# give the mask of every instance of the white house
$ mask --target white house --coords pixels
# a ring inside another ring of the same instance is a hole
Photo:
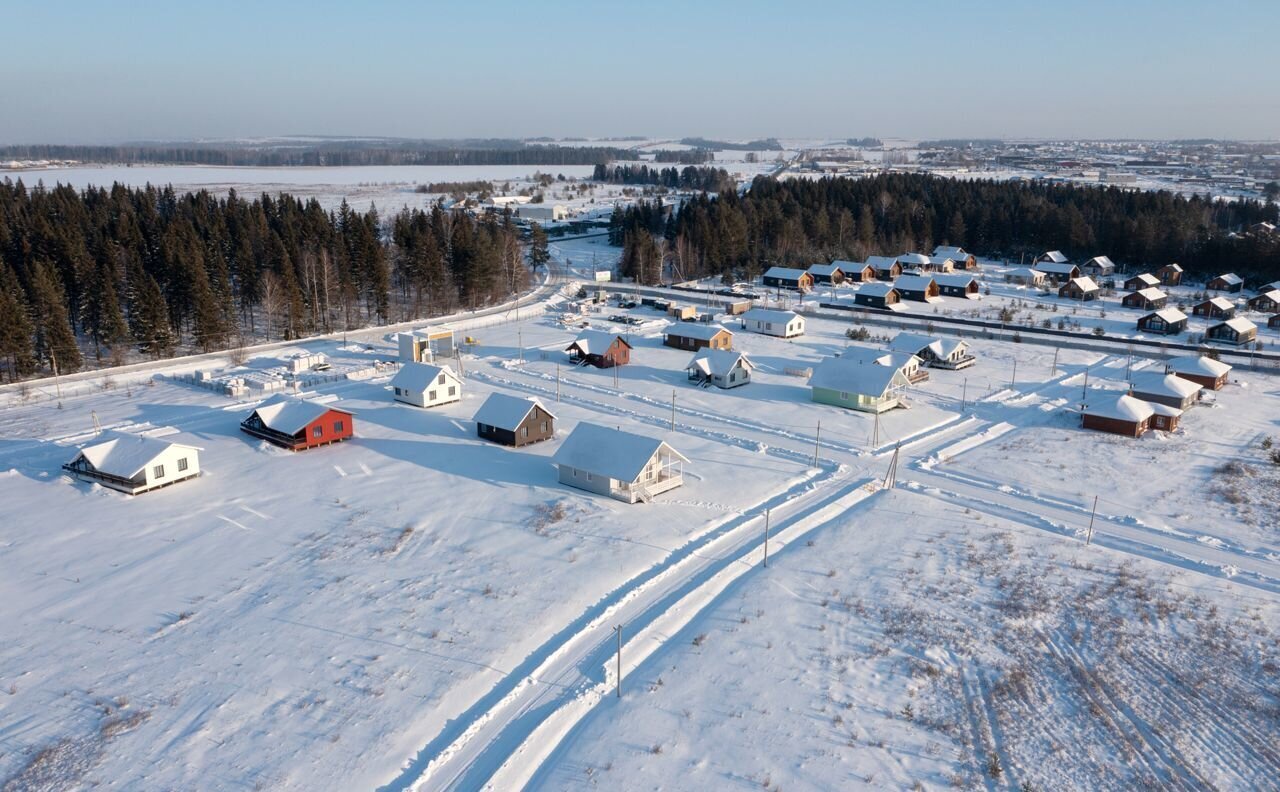
[[[521,218],[539,222],[567,220],[569,216],[569,210],[567,206],[560,204],[538,204],[531,203],[520,206],[517,213]]]
[[[689,378],[704,386],[711,385],[725,389],[746,385],[750,380],[754,365],[746,355],[740,352],[720,349],[702,348],[693,358],[686,368]]]
[[[461,381],[448,365],[439,366],[422,363],[406,363],[390,382],[396,400],[423,408],[459,401],[461,397],[462,387]]]
[[[200,472],[199,448],[154,437],[121,433],[112,433],[104,439],[84,447],[63,469],[81,479],[134,495],[198,476]]]
[[[763,334],[785,338],[790,338],[803,335],[805,331],[805,319],[794,312],[788,311],[753,308],[741,315],[742,328]]]
[[[662,440],[581,421],[562,444],[551,460],[558,468],[559,481],[564,484],[631,503],[639,501],[648,502],[655,496],[682,485],[682,464],[690,461]]]
[[[966,368],[976,363],[976,357],[968,353],[968,343],[958,338],[949,338],[901,332],[887,346],[892,351],[910,354],[920,358],[929,367],[956,370]]]

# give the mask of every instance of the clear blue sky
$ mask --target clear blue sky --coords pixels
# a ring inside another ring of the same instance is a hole
[[[425,137],[615,135],[754,137],[884,136],[889,137],[1185,137],[1280,138],[1280,0],[1058,2],[793,2],[495,0],[440,2],[111,2],[0,0],[0,142],[86,142],[305,134]]]

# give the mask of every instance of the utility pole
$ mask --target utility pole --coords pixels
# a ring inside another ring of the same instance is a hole
[[[675,431],[676,409],[676,392],[673,388],[672,395],[671,420],[670,425],[670,429],[673,433]]]
[[[885,479],[883,487],[885,489],[891,488],[896,485],[896,471],[900,453],[901,441],[897,442]]]
[[[519,362],[523,364],[523,350],[522,331],[518,329]]]
[[[556,399],[557,403],[560,402],[560,388],[561,384],[560,365],[559,363],[556,363]]]
[[[770,522],[770,511],[767,507],[765,514],[764,539],[763,560],[763,566],[767,568],[768,564],[768,545]]]
[[[1090,545],[1093,532],[1093,527],[1096,514],[1096,508],[1099,496],[1095,495],[1089,524],[1086,535],[1086,546]]]
[[[58,409],[62,409],[62,396],[60,388],[60,383],[58,367],[56,359],[56,355],[51,348],[49,351],[55,382],[55,386],[58,402]]]
[[[1010,385],[1014,388],[1016,381],[1016,376],[1017,362],[1016,357],[1013,362],[1013,371]]]
[[[880,436],[879,433],[879,413],[878,411],[874,413],[872,449],[873,452],[878,445]]]
[[[813,467],[817,467],[819,463],[819,454],[820,438],[821,424],[819,420],[817,424],[817,428],[815,436],[815,446]]]
[[[967,378],[964,378],[962,382],[962,394],[961,413],[965,410],[967,403]]]
[[[618,378],[618,374],[617,370],[618,366],[615,362],[611,367],[613,371],[614,386],[616,390],[619,385]]]
[[[1090,368],[1086,367],[1084,381],[1082,391],[1082,402],[1087,401],[1087,392],[1089,373],[1089,369]]]
[[[622,629],[621,625],[616,625],[615,630],[617,637],[617,679],[616,692],[617,698],[621,699],[622,695],[621,689],[622,675],[622,667],[621,663],[622,649]]]
[[[1054,355],[1051,372],[1051,378],[1056,377],[1056,371],[1059,353],[1059,348],[1055,348]]]

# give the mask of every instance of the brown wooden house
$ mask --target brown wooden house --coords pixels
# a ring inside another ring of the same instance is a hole
[[[1095,405],[1086,406],[1082,413],[1082,424],[1084,428],[1132,437],[1140,437],[1151,428],[1151,420],[1155,412],[1151,404],[1128,395],[1123,395],[1113,401],[1099,393],[1100,401]]]
[[[1213,297],[1198,304],[1193,307],[1193,315],[1222,320],[1233,318],[1236,312],[1236,305],[1224,297]]]
[[[1160,281],[1157,276],[1147,273],[1143,273],[1131,277],[1125,280],[1123,284],[1124,289],[1131,291],[1137,291],[1143,289],[1155,287],[1160,285]]]
[[[1188,317],[1181,311],[1176,308],[1167,308],[1147,314],[1140,318],[1137,323],[1138,331],[1167,335],[1175,335],[1185,331],[1188,323]]]
[[[571,362],[580,365],[589,365],[599,368],[608,368],[629,364],[632,346],[618,334],[595,330],[584,330],[566,350],[569,354]]]
[[[866,264],[872,268],[876,279],[883,280],[894,280],[903,273],[903,267],[894,257],[879,256],[869,256],[867,260]]]
[[[675,348],[694,351],[704,348],[727,350],[732,349],[733,333],[722,326],[689,322],[680,322],[669,325],[664,332],[663,341],[664,345]]]
[[[1150,311],[1160,310],[1166,306],[1168,298],[1164,292],[1157,288],[1149,287],[1131,293],[1122,298],[1122,303],[1125,307],[1134,308]]]
[[[1269,318],[1268,323],[1268,327],[1275,329],[1280,329],[1280,313],[1277,313]]]
[[[1271,313],[1280,312],[1280,290],[1265,291],[1248,300],[1248,306],[1250,310]]]
[[[844,262],[834,261],[828,264],[815,264],[810,266],[807,271],[815,284],[839,285],[847,279],[847,274],[843,267]]]
[[[474,416],[478,437],[504,445],[518,447],[549,439],[554,436],[554,423],[556,419],[538,400],[523,398],[501,393],[492,393]]]
[[[871,265],[864,263],[841,260],[832,261],[832,265],[838,265],[843,273],[846,281],[859,283],[873,281],[876,277],[875,269]]]
[[[1183,273],[1183,268],[1175,262],[1161,267],[1155,273],[1159,279],[1161,284],[1167,286],[1177,286],[1181,284]]]
[[[1060,298],[1074,299],[1084,301],[1099,299],[1101,290],[1091,278],[1085,277],[1074,277],[1059,288],[1058,294]]]
[[[766,287],[787,289],[803,291],[810,291],[814,285],[814,278],[807,270],[774,266],[764,272],[762,276],[762,285]]]
[[[932,254],[932,258],[952,260],[956,269],[973,270],[978,268],[976,256],[965,251],[960,246],[936,246]]]
[[[1206,289],[1213,291],[1223,291],[1231,293],[1240,292],[1243,288],[1243,279],[1233,273],[1227,273],[1215,277],[1206,283]]]
[[[1171,358],[1166,362],[1166,371],[1177,376],[1212,390],[1220,390],[1226,385],[1228,375],[1232,368],[1229,364],[1206,356],[1198,355],[1188,355]]]
[[[1205,335],[1206,340],[1211,340],[1238,346],[1253,342],[1257,335],[1257,326],[1251,321],[1241,318],[1234,318],[1210,327],[1206,330]]]

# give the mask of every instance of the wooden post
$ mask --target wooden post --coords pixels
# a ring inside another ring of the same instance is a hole
[[[1086,546],[1088,546],[1091,542],[1093,531],[1094,520],[1096,515],[1096,508],[1099,496],[1095,495],[1089,524],[1086,535]]]
[[[617,637],[617,677],[616,694],[619,699],[622,697],[621,689],[622,673],[621,659],[622,645],[622,629],[621,625],[616,625],[615,629]]]
[[[766,508],[765,515],[764,537],[763,556],[763,566],[768,567],[768,545],[770,522],[770,509]]]
[[[676,406],[676,392],[673,388],[672,397],[671,418],[670,427],[671,431],[675,432]]]
[[[1056,377],[1056,371],[1058,359],[1059,352],[1059,348],[1055,347],[1054,356],[1051,372],[1051,378]]]
[[[1082,389],[1082,402],[1087,402],[1087,392],[1089,372],[1089,368],[1086,366],[1084,382]]]
[[[522,331],[518,329],[519,362],[523,363],[523,352]]]
[[[967,378],[964,378],[962,382],[962,397],[961,412],[964,411],[967,404]]]
[[[813,467],[817,467],[819,463],[819,454],[820,438],[821,422],[818,420],[815,438],[815,446]]]
[[[558,362],[556,365],[556,399],[557,403],[560,402],[561,379],[560,372],[560,365]]]
[[[1013,371],[1011,379],[1011,387],[1014,387],[1016,382],[1016,376],[1017,362],[1016,357],[1013,362]]]

